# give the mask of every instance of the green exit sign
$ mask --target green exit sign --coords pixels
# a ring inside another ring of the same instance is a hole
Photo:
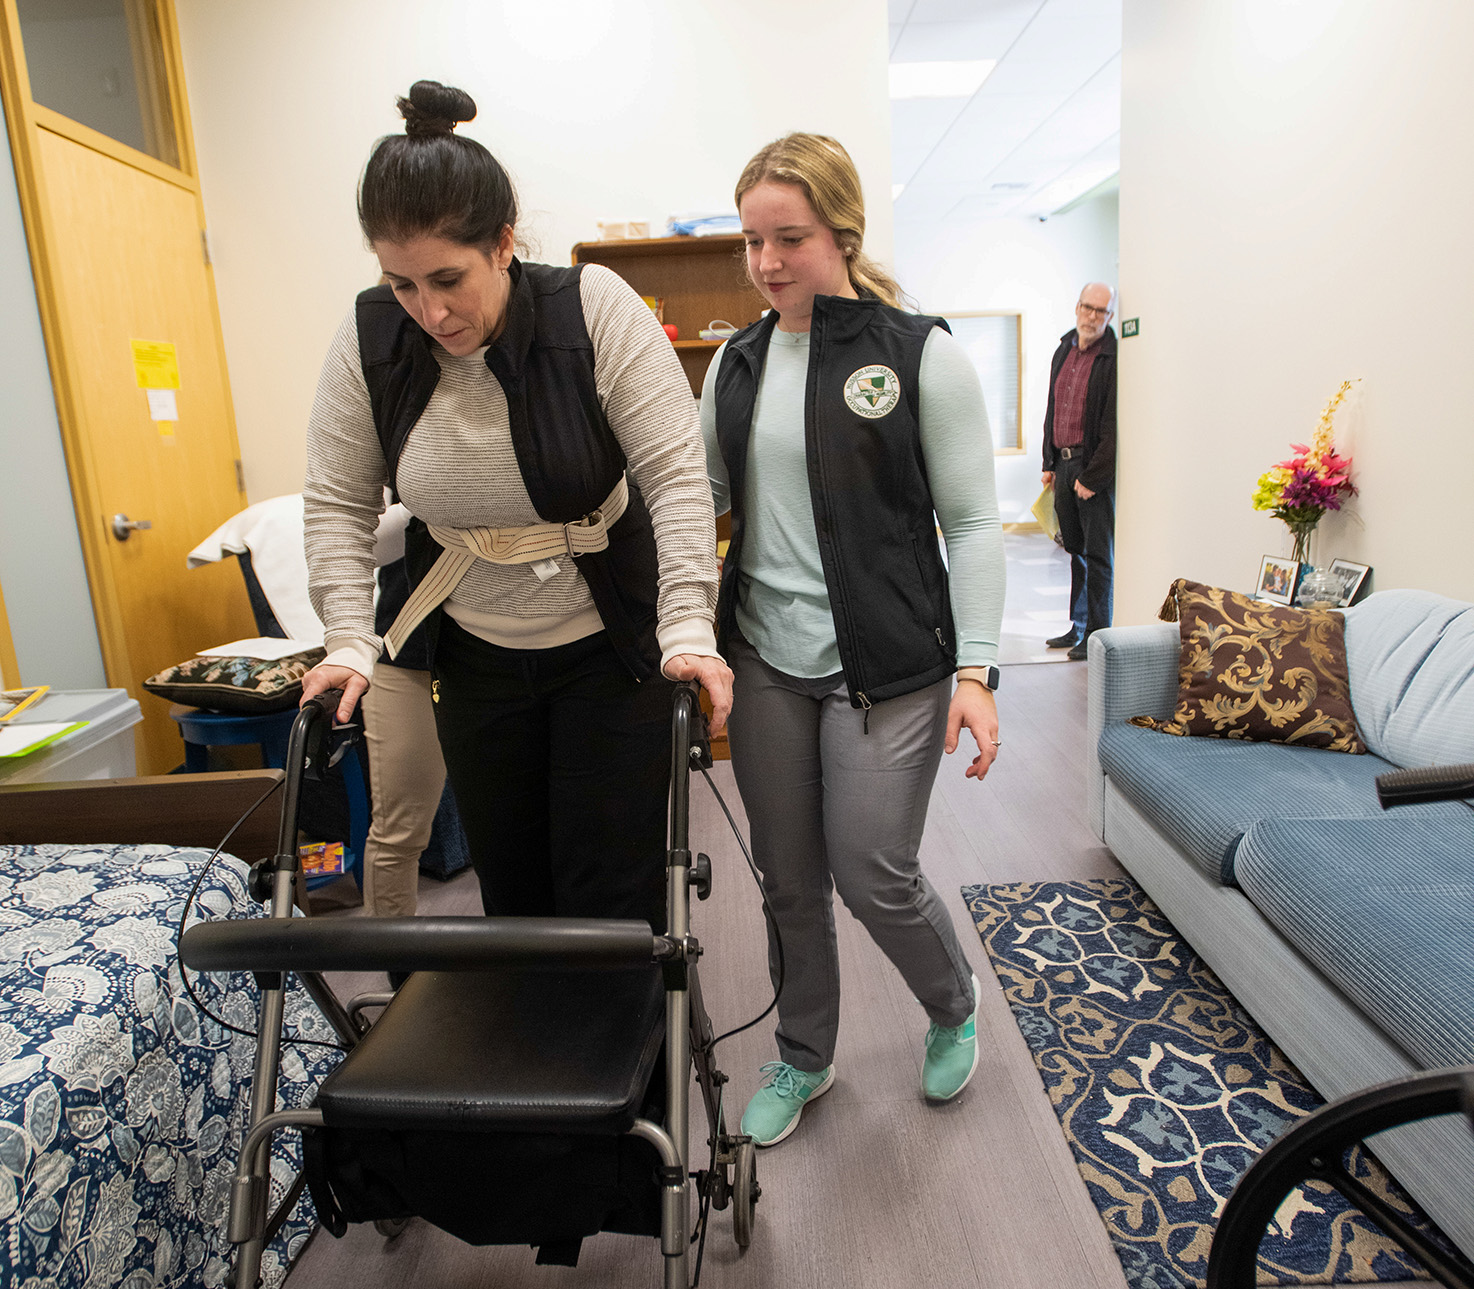
[[[1126,319],[1122,321],[1121,332],[1123,338],[1133,337],[1137,335],[1139,331],[1139,318]]]

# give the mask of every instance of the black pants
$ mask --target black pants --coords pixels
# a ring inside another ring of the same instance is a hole
[[[1071,615],[1076,635],[1083,637],[1111,624],[1113,608],[1113,551],[1114,517],[1113,487],[1099,490],[1089,500],[1081,500],[1074,491],[1074,484],[1081,476],[1083,458],[1058,461],[1054,486],[1055,506],[1063,546],[1071,557]]]
[[[673,683],[659,677],[637,682],[615,654],[604,632],[549,650],[510,650],[482,641],[442,615],[433,660],[433,677],[438,683],[437,730],[488,915],[641,918],[657,929],[665,928],[665,857]]]

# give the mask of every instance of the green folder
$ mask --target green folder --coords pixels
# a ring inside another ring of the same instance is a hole
[[[0,727],[0,759],[15,758],[26,756],[87,725],[87,720],[70,723],[25,723]],[[33,735],[27,740],[28,732]]]

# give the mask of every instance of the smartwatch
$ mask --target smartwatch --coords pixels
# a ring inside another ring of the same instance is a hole
[[[995,665],[989,666],[969,666],[958,669],[958,680],[972,680],[984,685],[988,689],[994,691],[998,689],[1001,676],[1000,669]]]

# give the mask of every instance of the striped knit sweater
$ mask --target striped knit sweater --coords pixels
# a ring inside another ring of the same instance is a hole
[[[642,300],[612,270],[589,264],[579,279],[584,315],[594,349],[597,396],[651,513],[659,563],[657,635],[664,663],[677,653],[716,655],[712,623],[717,589],[713,511],[695,401],[667,338]],[[374,534],[388,479],[359,359],[355,313],[350,310],[325,359],[308,430],[304,498],[309,594],[326,630],[327,662],[346,665],[369,678],[382,647],[373,620]],[[524,485],[512,445],[505,393],[484,362],[484,350],[459,358],[435,348],[442,376],[399,461],[397,483],[401,499],[412,513],[429,523],[459,528],[519,526],[541,522]],[[557,573],[542,581],[531,565],[498,565],[478,560],[445,604],[446,611],[466,630],[497,645],[521,649],[549,648],[603,629],[589,590],[571,558],[562,557]]]

